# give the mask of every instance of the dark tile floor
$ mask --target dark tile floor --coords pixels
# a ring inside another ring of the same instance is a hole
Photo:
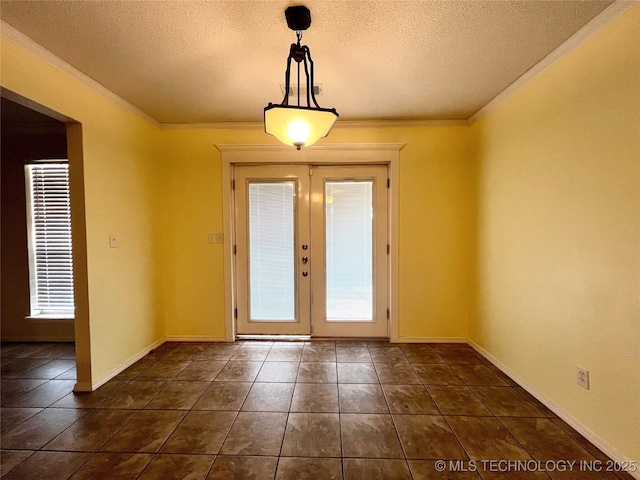
[[[304,479],[531,479],[618,478],[614,474],[569,472],[499,472],[501,467],[481,460],[534,461],[607,461],[606,456],[471,348],[462,344],[395,344],[359,341],[273,342],[244,341],[233,344],[194,344],[166,343],[92,393],[72,394],[75,375],[73,346],[69,344],[3,344],[1,374],[1,473],[4,479]],[[474,461],[478,472],[450,470],[456,460],[471,471]],[[445,472],[437,472],[438,460],[445,460]]]

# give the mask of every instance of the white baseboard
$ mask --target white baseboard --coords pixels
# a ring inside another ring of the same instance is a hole
[[[107,382],[148,354],[153,350],[157,348],[165,342],[166,338],[161,338],[149,346],[144,348],[107,374],[95,381],[91,382],[77,382],[74,387],[74,391],[79,392],[89,392],[94,391]]]
[[[92,386],[91,382],[77,382],[75,383],[73,391],[76,392],[91,392],[94,390]]]
[[[398,343],[461,343],[466,344],[468,341],[468,339],[464,337],[404,337],[400,336],[398,339]]]
[[[634,460],[627,457],[610,445],[598,435],[583,424],[560,406],[545,396],[538,392],[524,381],[510,369],[488,352],[470,339],[466,342],[478,352],[512,379],[519,385],[563,420],[614,461],[624,464],[628,464]],[[627,472],[633,477],[640,480],[640,470],[633,472]]]
[[[167,342],[225,342],[227,341],[225,337],[197,336],[199,335],[183,336],[174,336],[170,335],[165,337]]]

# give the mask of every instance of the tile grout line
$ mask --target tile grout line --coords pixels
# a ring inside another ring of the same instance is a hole
[[[415,369],[414,364],[407,356],[407,359],[412,369],[420,381],[422,386],[429,397],[442,417],[444,418],[444,416],[440,408],[440,407],[432,396],[422,378]],[[405,456],[412,480],[414,477],[413,472],[410,465],[409,460],[406,456],[406,451]],[[444,359],[439,355],[437,351],[434,350],[435,355],[440,359],[444,361]],[[404,452],[404,446],[401,441],[401,445]],[[394,427],[395,425],[395,417],[394,419]]]
[[[86,452],[92,455],[80,466],[70,476],[74,474],[99,453],[128,453],[126,452],[101,452],[102,448],[108,443],[143,411],[145,406],[147,405],[163,391],[166,389],[171,382],[171,380],[167,381],[167,384],[152,397],[145,405],[138,409],[120,409],[116,408],[112,409],[100,409],[99,406],[101,404],[113,395],[127,384],[135,380],[133,378],[125,383],[122,387],[114,392],[94,407],[89,410],[92,410],[57,435],[37,451],[56,451],[54,450],[42,450],[45,446],[53,441],[91,412],[98,410],[137,410],[137,413],[135,414],[119,428],[103,443],[93,452]],[[168,352],[158,360],[150,365],[145,371],[166,356]],[[69,451],[63,450],[63,452],[78,453],[82,453],[77,451]]]
[[[404,461],[407,466],[408,471],[411,478],[413,479],[413,473],[411,470],[406,450],[404,444],[401,439],[396,422],[395,418],[391,410],[391,406],[388,400],[383,388],[381,387],[385,401],[387,404],[387,406],[396,437],[399,444],[404,457]],[[411,366],[411,363],[403,350],[401,349],[403,355]],[[375,369],[375,362],[374,367]]]
[[[524,451],[533,458],[531,454],[520,441],[506,426],[503,422],[503,419],[510,418],[530,418],[550,420],[555,427],[561,430],[571,443],[578,446],[591,457],[596,458],[591,452],[584,447],[567,431],[562,428],[555,422],[553,417],[549,417],[546,413],[542,411],[532,402],[518,391],[516,385],[511,385],[508,381],[506,385],[500,386],[479,383],[477,384],[472,380],[466,380],[460,377],[455,366],[467,365],[466,363],[451,363],[451,359],[443,358],[444,364],[462,381],[462,385],[472,392],[475,397],[489,412],[489,416],[481,415],[464,415],[466,414],[444,415],[440,406],[433,398],[424,379],[416,372],[415,365],[421,363],[417,360],[415,364],[409,357],[408,353],[400,346],[404,358],[412,368],[413,373],[417,375],[421,386],[432,401],[440,415],[444,420],[456,439],[463,452],[470,458],[471,458],[467,449],[460,439],[458,433],[454,430],[449,421],[449,417],[464,416],[495,419]],[[517,395],[520,400],[531,406],[543,416],[541,417],[534,417],[512,416],[508,415],[501,417],[497,416],[487,403],[481,399],[473,387],[489,387],[508,388]],[[163,392],[174,382],[178,382],[177,377],[197,361],[205,351],[201,351],[181,370],[172,379],[160,379],[167,382],[165,386],[156,392],[148,402],[143,406],[139,408],[126,408],[108,409],[111,410],[133,410],[138,411],[129,420],[118,429],[94,452],[85,452],[91,454],[71,475],[81,469],[99,453],[130,453],[135,454],[148,452],[102,452],[100,450],[145,410],[155,410],[146,408],[155,399]],[[83,415],[51,439],[42,447],[36,450],[30,450],[32,454],[13,468],[16,468],[36,453],[42,451],[45,446],[57,438],[74,425],[81,421],[87,415],[97,410],[107,410],[98,407],[109,398],[117,394],[122,388],[131,383],[141,381],[136,379],[141,374],[166,357],[172,352],[170,350],[139,372],[133,377],[124,381],[122,385],[112,392],[93,407],[83,408],[78,408],[75,410],[88,410]],[[209,388],[214,385],[215,379],[224,368],[228,365],[235,353],[235,352],[226,360],[223,366],[220,370],[209,383],[209,387],[204,390],[193,403],[176,426],[155,453],[152,453],[149,461],[140,472],[139,477],[146,470],[151,462],[158,456],[160,451],[186,418],[193,411],[193,408]],[[385,363],[384,361],[380,362],[375,362],[372,357],[370,364],[372,364],[378,380],[377,384],[382,392],[387,408],[387,412],[391,417],[397,440],[399,441],[410,475],[413,476],[404,446],[400,437],[395,417],[391,410],[388,396],[385,393],[376,368],[377,363]],[[339,430],[341,457],[342,474],[345,474],[343,437],[340,398],[340,382],[338,376],[338,369],[339,363],[351,363],[349,362],[338,362],[336,350],[336,356],[334,365],[336,369],[336,386],[338,398],[338,408]],[[279,460],[282,456],[282,451],[286,435],[286,430],[289,420],[293,403],[293,397],[295,393],[295,388],[298,384],[297,379],[302,361],[303,356],[302,352],[297,362],[297,369],[296,378],[293,382],[294,388],[289,401],[289,406],[285,423],[285,428],[280,446],[280,452],[277,458],[276,470],[273,476],[277,475]],[[55,404],[74,393],[70,393],[55,401],[46,407],[38,407],[40,411],[17,424],[12,427],[7,433],[23,424],[36,415],[48,409],[65,409],[69,407],[60,406],[56,407]],[[276,343],[272,343],[266,356],[252,381],[248,392],[239,408],[241,409],[247,400],[250,391],[256,383],[261,370],[267,363],[266,359]],[[236,411],[236,416],[221,444],[221,448],[225,443],[232,428],[236,421],[240,411]],[[45,450],[50,452],[84,453],[70,450]],[[213,459],[208,471],[209,473],[220,455],[219,452]],[[164,408],[159,410],[174,411],[185,411],[182,409]],[[481,362],[479,363],[472,363],[468,365],[487,365]],[[370,345],[365,344],[370,355],[371,350]],[[323,457],[312,457],[301,456],[304,458],[325,458]],[[338,346],[334,341],[334,352]],[[200,381],[199,380],[184,380],[185,382],[192,381]],[[55,378],[50,378],[44,385]],[[440,358],[440,353],[436,351],[435,352]],[[180,343],[175,348],[180,345],[184,345],[184,343]],[[374,457],[361,457],[365,459]],[[389,385],[396,385],[393,382]],[[3,407],[6,408],[15,408],[13,407]],[[419,414],[409,414],[412,415],[421,415]],[[192,453],[189,455],[198,455]],[[492,373],[497,374],[494,370]],[[398,414],[402,415],[402,411]]]
[[[136,478],[140,478],[144,472],[160,453],[162,449],[167,443],[172,436],[178,429],[183,423],[189,414],[189,413],[193,411],[193,408],[204,393],[208,388],[207,386],[200,395],[186,412],[182,418],[167,437],[162,444],[158,449],[152,456],[150,460],[140,472]],[[204,350],[197,355],[196,356],[189,365],[178,374],[174,379],[169,382],[169,384],[190,366],[203,354]],[[213,459],[207,471],[207,476],[217,457],[217,453]],[[161,393],[159,392],[154,398],[154,399]],[[153,400],[152,400],[146,405],[149,405]],[[169,385],[162,390],[163,392]],[[213,383],[213,379],[212,381],[208,383]],[[142,410],[140,411],[144,410],[144,406]]]

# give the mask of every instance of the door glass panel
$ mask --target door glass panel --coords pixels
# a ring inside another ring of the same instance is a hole
[[[373,226],[372,181],[349,182],[345,181],[326,181],[325,186],[326,293],[326,321],[373,321],[373,269],[372,242]]]
[[[249,318],[253,321],[295,321],[295,274],[294,251],[294,226],[295,182],[280,182],[278,183],[250,183],[248,188],[249,204],[249,237],[250,307]]]

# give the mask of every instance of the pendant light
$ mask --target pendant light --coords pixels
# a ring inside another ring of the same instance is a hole
[[[264,109],[264,120],[265,132],[274,136],[284,144],[295,146],[299,150],[304,146],[312,145],[318,140],[328,135],[339,116],[335,109],[321,108],[316,101],[314,89],[314,66],[309,49],[306,45],[301,45],[302,32],[310,27],[311,21],[310,10],[305,6],[291,6],[284,11],[288,27],[296,32],[297,43],[291,43],[285,76],[285,94],[282,103],[278,104],[269,103]],[[291,105],[289,96],[291,92],[291,63],[293,59],[297,65],[297,105]],[[301,93],[300,75],[301,71],[301,63],[304,67],[304,75],[306,79],[306,106],[301,105],[300,99]]]

